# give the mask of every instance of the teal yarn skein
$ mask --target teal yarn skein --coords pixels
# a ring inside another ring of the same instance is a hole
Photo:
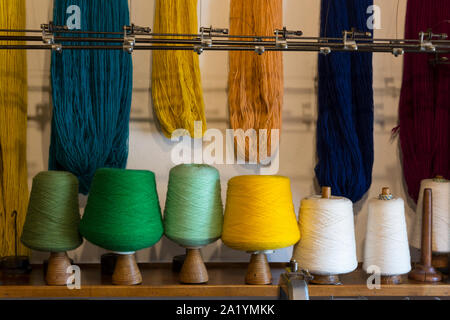
[[[33,180],[27,214],[21,237],[21,242],[28,247],[34,250],[52,252],[63,252],[75,249],[81,245],[83,241],[78,229],[80,221],[80,215],[78,199],[78,178],[69,172],[55,171],[43,172],[36,175]]]
[[[84,214],[80,224],[80,231],[83,236],[92,243],[105,249],[117,252],[131,252],[150,247],[159,241],[164,232],[154,173],[149,171],[104,168],[96,170]]]
[[[170,239],[179,244],[185,247],[201,247],[211,243],[219,239],[222,233],[223,217],[223,205],[221,197],[221,193],[220,178],[218,170],[213,167],[208,165],[182,164],[171,169],[169,177],[169,183],[164,214],[165,235]]]

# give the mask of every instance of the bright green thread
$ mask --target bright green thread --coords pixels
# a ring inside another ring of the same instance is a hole
[[[80,216],[78,200],[78,180],[72,173],[57,171],[50,172],[42,172],[34,177],[32,187],[26,220],[23,229],[21,240],[23,244],[32,249],[41,251],[58,252],[62,252],[72,250],[78,247],[82,244],[82,239],[78,231],[78,227],[80,220]]]
[[[219,172],[213,167],[206,165],[180,165],[171,169],[169,179],[169,183],[164,215],[165,234],[169,238],[179,244],[186,247],[192,247],[203,246],[213,242],[221,237],[223,221],[223,206],[221,196],[221,192]]]
[[[146,171],[115,169],[99,169],[95,174],[84,215],[80,225],[80,232],[89,241],[105,249],[120,252],[135,251],[152,246],[159,241],[163,234],[163,227],[159,203],[154,172]]]

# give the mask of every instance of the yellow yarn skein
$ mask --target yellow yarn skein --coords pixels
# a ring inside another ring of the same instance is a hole
[[[0,257],[14,255],[17,242],[19,255],[27,255],[29,251],[16,237],[14,212],[17,212],[17,232],[19,237],[24,223],[28,201],[27,169],[26,156],[27,103],[27,63],[25,50],[0,50],[0,175]],[[25,0],[0,0],[0,29],[25,29],[26,23]],[[23,42],[11,41],[0,41],[1,45],[25,44]],[[24,35],[19,33],[6,33],[10,35]]]
[[[169,138],[176,129],[186,129],[194,138],[194,121],[202,121],[202,137],[206,129],[206,122],[203,99],[198,54],[192,51],[180,50],[169,51],[155,50],[153,54],[152,81],[152,89],[153,107],[164,135]],[[156,0],[156,7],[154,29],[154,33],[180,33],[197,34],[197,0]]]
[[[300,235],[294,210],[289,178],[279,176],[264,176],[248,175],[235,177],[229,180],[228,185],[222,240],[230,248],[245,251],[254,251],[273,250],[290,246],[299,241]]]

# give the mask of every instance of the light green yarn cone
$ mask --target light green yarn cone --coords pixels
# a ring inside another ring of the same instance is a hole
[[[223,221],[223,206],[221,196],[220,178],[219,173],[215,168],[208,165],[182,164],[171,169],[169,179],[169,183],[164,214],[165,233],[168,238],[185,247],[202,247],[215,241],[221,237]]]

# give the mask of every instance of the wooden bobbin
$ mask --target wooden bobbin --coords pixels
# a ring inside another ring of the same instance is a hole
[[[250,261],[245,279],[246,284],[255,285],[264,285],[272,283],[272,276],[269,264],[267,258],[266,253],[270,253],[267,251],[263,252],[254,252],[252,253]]]
[[[71,274],[67,273],[68,269],[71,265],[70,259],[68,257],[66,252],[57,252],[59,253],[52,252],[48,260],[48,264],[46,276],[45,278],[47,285],[54,286],[63,286],[67,285],[67,281]]]
[[[137,285],[142,283],[142,277],[138,266],[136,262],[135,255],[134,253],[119,253],[112,278],[112,283],[115,285]]]
[[[409,274],[409,278],[417,281],[426,282],[437,282],[442,280],[442,276],[432,265],[432,189],[428,188],[424,189],[423,202],[422,232],[421,258],[421,262],[415,266],[415,267]]]
[[[310,282],[315,284],[328,285],[335,285],[340,284],[340,280],[338,275],[331,274],[329,275],[322,275],[311,273],[313,277],[313,278]],[[322,198],[327,199],[331,198],[331,187],[327,186],[323,186],[325,187],[322,187]]]
[[[200,248],[186,248],[186,257],[180,272],[180,282],[186,284],[200,284],[208,282],[209,279],[207,270],[202,258]]]

